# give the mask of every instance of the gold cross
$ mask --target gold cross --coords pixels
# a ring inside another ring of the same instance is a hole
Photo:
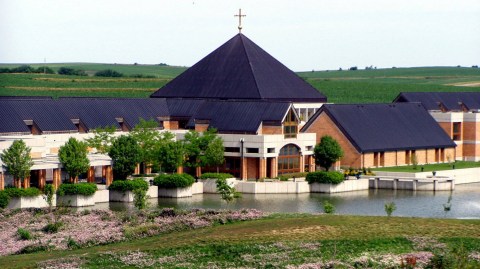
[[[242,9],[239,9],[239,13],[238,15],[234,15],[234,17],[238,17],[239,19],[239,26],[238,24],[239,33],[241,33],[242,27],[242,17],[246,17],[246,15],[242,15],[241,10]]]

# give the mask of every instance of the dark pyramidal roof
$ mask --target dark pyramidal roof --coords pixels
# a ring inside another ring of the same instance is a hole
[[[416,102],[420,103],[428,110],[438,110],[445,109],[449,111],[461,111],[465,109],[470,110],[480,110],[480,92],[405,92],[399,94],[394,101],[394,102],[398,103],[403,102]]]
[[[415,103],[399,103],[395,104],[370,104],[354,105],[350,104],[346,105],[342,104],[338,105],[330,104],[324,105],[307,124],[302,130],[308,130],[309,125],[322,113],[326,113],[331,118],[359,152],[375,152],[401,150],[409,150],[433,148],[440,148],[455,147],[456,145],[445,132],[424,108],[421,104]]]
[[[150,97],[173,98],[232,99],[255,99],[300,102],[326,102],[326,97],[249,39],[242,34],[238,34],[156,92]]]

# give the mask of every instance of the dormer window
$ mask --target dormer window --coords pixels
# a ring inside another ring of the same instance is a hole
[[[23,120],[25,124],[26,124],[29,129],[31,133],[31,134],[36,135],[40,135],[41,133],[41,132],[34,122],[33,120]]]

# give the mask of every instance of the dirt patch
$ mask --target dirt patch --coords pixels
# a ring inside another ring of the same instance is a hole
[[[452,86],[467,87],[480,87],[480,81],[475,81],[471,82],[464,82],[448,84],[446,84]]]

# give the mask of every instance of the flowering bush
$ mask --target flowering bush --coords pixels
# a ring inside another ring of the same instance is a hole
[[[59,196],[70,195],[79,195],[90,196],[94,194],[97,190],[97,185],[94,183],[78,183],[76,184],[61,184],[58,190],[57,189],[57,193]]]
[[[191,175],[187,174],[166,174],[162,175],[156,176],[153,182],[154,185],[164,188],[185,188],[191,186],[192,186],[195,181],[195,180]]]
[[[149,188],[149,184],[142,178],[135,178],[137,179],[129,180],[117,180],[113,181],[111,185],[109,186],[109,190],[122,191],[132,191],[136,189],[141,189],[147,191]]]
[[[127,239],[149,236],[167,232],[205,227],[213,225],[261,218],[265,216],[263,212],[253,209],[246,209],[237,211],[217,210],[202,210],[179,211],[172,209],[156,209],[146,212],[128,212],[136,215],[130,218],[125,218],[123,213],[115,213],[109,210],[95,210],[83,212],[71,212],[63,214],[61,218],[62,227],[52,234],[51,229],[44,229],[50,224],[54,213],[42,209],[30,210],[24,209],[22,210],[5,210],[0,213],[0,226],[3,230],[0,234],[0,256],[8,255],[16,253],[27,253],[55,249],[69,249],[87,246],[116,242]],[[18,227],[28,230],[32,237],[39,240],[21,240],[18,231]],[[46,245],[37,242],[49,242]]]

